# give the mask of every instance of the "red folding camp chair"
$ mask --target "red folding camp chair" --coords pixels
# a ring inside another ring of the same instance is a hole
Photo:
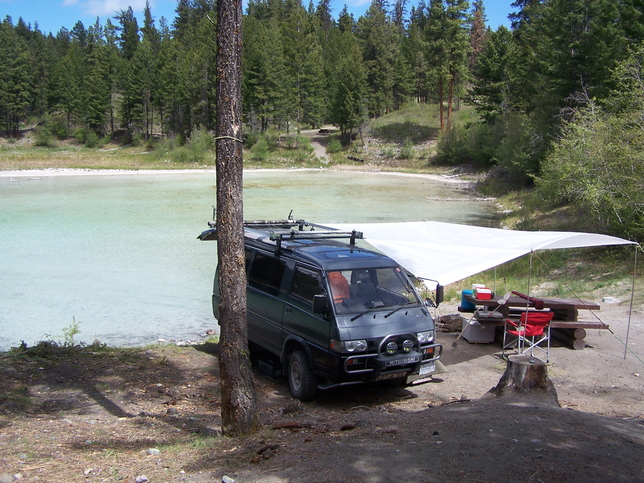
[[[545,353],[545,362],[549,362],[550,334],[550,324],[555,312],[547,311],[527,311],[522,313],[518,324],[510,319],[505,319],[505,325],[503,347],[503,357],[508,347],[516,347],[516,352],[519,354],[530,352],[531,357],[535,357],[543,361],[541,357],[535,355],[535,350],[539,353]],[[517,338],[507,342],[507,336],[508,334]],[[546,348],[540,347],[544,343],[546,344]]]

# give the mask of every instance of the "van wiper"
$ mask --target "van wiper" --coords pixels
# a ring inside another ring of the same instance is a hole
[[[401,305],[400,305],[386,314],[384,317],[384,318],[388,318],[389,317],[404,307],[406,307],[410,305],[417,305],[417,302],[408,302]]]
[[[374,303],[374,306],[370,307],[366,310],[362,312],[357,314],[350,319],[350,321],[354,321],[360,317],[371,312],[376,309],[382,308],[385,305],[381,302],[379,302]]]

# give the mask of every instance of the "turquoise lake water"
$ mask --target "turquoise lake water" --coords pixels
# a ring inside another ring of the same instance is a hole
[[[155,343],[160,339],[179,341],[201,340],[208,329],[218,330],[212,314],[210,298],[216,258],[216,243],[197,241],[196,236],[207,227],[215,200],[215,174],[193,173],[27,176],[0,179],[0,350],[6,350],[24,341],[31,346],[41,340],[64,340],[64,330],[77,321],[80,331],[74,340],[90,343],[95,340],[112,345],[132,346]],[[431,220],[489,226],[494,224],[495,208],[492,202],[473,202],[467,192],[455,185],[420,177],[322,171],[267,172],[253,171],[245,173],[244,213],[246,219],[284,219],[293,209],[293,216],[313,222],[381,222]]]

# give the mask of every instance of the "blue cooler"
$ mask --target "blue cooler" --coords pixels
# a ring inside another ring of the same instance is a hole
[[[474,312],[476,309],[476,305],[466,299],[466,295],[473,296],[473,291],[471,290],[464,290],[463,289],[462,294],[461,304],[459,308],[461,312]]]

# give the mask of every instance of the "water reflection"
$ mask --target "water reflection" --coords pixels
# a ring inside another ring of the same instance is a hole
[[[23,340],[31,345],[42,339],[63,340],[63,331],[75,320],[80,323],[81,334],[75,340],[90,343],[96,339],[111,345],[138,345],[154,343],[160,338],[168,340],[197,340],[209,329],[217,329],[210,308],[210,295],[216,255],[216,244],[195,240],[210,218],[215,198],[214,173],[171,174],[167,173],[75,176],[56,176],[0,178],[0,346],[1,351],[17,345]],[[493,203],[458,201],[435,201],[435,197],[468,199],[469,194],[455,186],[416,177],[318,171],[250,172],[245,174],[245,219],[285,218],[291,209],[296,217],[318,222],[361,222],[434,220],[490,226],[495,222]]]

